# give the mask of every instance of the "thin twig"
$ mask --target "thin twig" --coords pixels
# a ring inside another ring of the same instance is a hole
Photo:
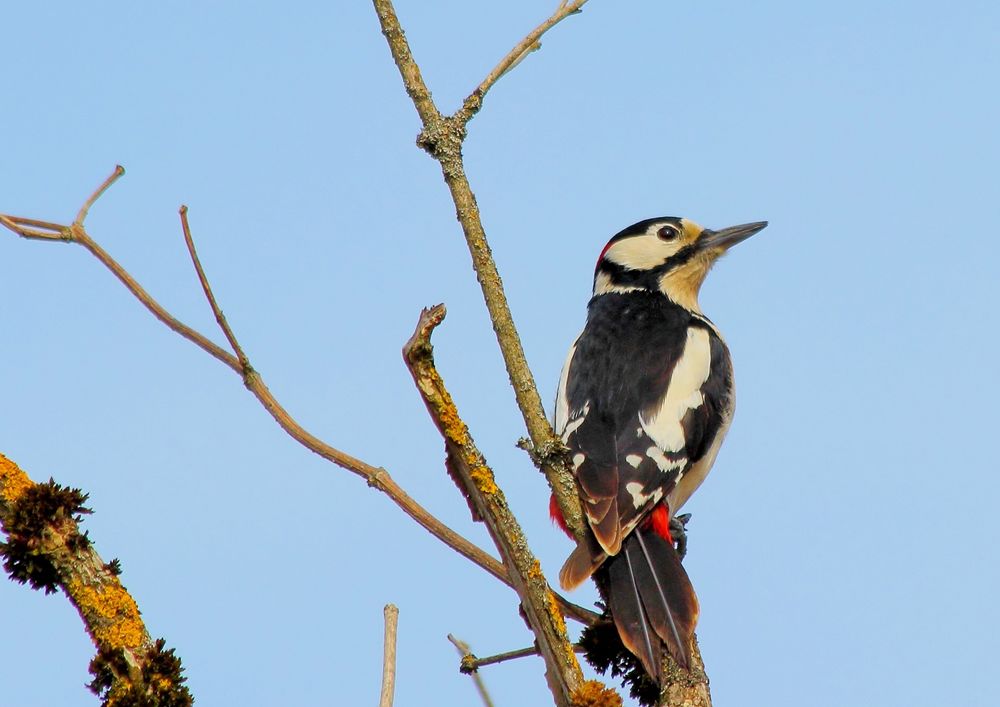
[[[244,376],[244,368],[239,359],[223,349],[196,330],[180,321],[155,300],[127,271],[90,236],[82,224],[72,227],[47,221],[8,215],[0,215],[0,223],[22,238],[32,238],[29,227],[42,227],[52,232],[45,240],[59,240],[82,245],[122,282],[129,291],[144,307],[169,328],[184,337],[243,377],[246,386],[268,412],[291,437],[312,452],[364,478],[369,485],[384,493],[410,517],[444,543],[506,584],[512,586],[507,571],[499,561],[440,521],[405,492],[384,468],[372,466],[338,450],[308,432],[283,408],[255,371]],[[558,596],[557,600],[567,616],[589,625],[597,619],[597,614]],[[94,194],[100,196],[118,173],[117,169]],[[207,277],[198,262],[199,277]],[[97,197],[92,196],[87,202],[92,206]]]
[[[235,336],[215,298],[206,275],[198,257],[188,220],[188,209],[187,205],[182,205],[179,211],[185,242],[191,259],[204,292],[218,324],[228,341],[240,364],[241,369],[245,373],[251,368],[248,359]]]
[[[443,542],[505,583],[510,583],[506,570],[500,562],[441,522],[413,499],[396,483],[385,469],[367,464],[330,446],[307,431],[282,407],[267,388],[260,376],[255,372],[245,377],[246,385],[283,429],[297,441],[311,451],[362,477],[372,486],[386,494],[408,515]],[[89,251],[122,282],[132,295],[158,319],[171,329],[189,340],[242,376],[243,370],[237,358],[173,316],[161,305],[112,257],[90,236],[82,225],[71,227],[19,217],[0,215],[0,222],[22,237],[29,237],[21,223],[44,224],[48,228],[69,234],[64,240],[81,245]],[[586,610],[582,609],[582,616],[587,616]],[[87,200],[92,206],[94,198]],[[94,193],[103,193],[103,188]]]
[[[557,24],[567,17],[580,12],[582,7],[588,0],[563,0],[552,15],[530,32],[505,55],[464,102],[463,109],[463,114],[468,113],[468,119],[481,109],[483,98],[496,82],[514,68],[531,53],[541,48],[540,38]]]
[[[93,205],[119,178],[125,174],[125,170],[121,165],[117,165],[112,173],[87,199],[79,210],[73,224],[83,226],[90,209]]]
[[[67,240],[81,245],[89,251],[108,269],[112,272],[139,301],[148,310],[159,320],[169,328],[195,344],[236,372],[242,373],[238,359],[196,330],[182,322],[171,314],[140,285],[137,280],[94,240],[89,235],[82,226],[75,224],[70,227],[70,236]]]
[[[475,669],[468,672],[485,707],[494,707],[492,699],[486,687],[482,677]],[[462,658],[462,672],[466,672],[465,668],[466,662],[468,659],[476,660],[469,645],[465,642],[457,638],[453,634],[448,634],[447,638],[456,648]]]
[[[476,674],[479,668],[525,657],[537,656],[541,654],[537,646],[531,646],[522,649],[518,649],[483,658],[479,658],[470,652],[463,655],[463,659],[461,665],[461,671]],[[584,648],[578,644],[573,644],[574,652],[579,653],[585,652]],[[449,634],[449,639],[453,638]]]
[[[391,603],[384,606],[384,617],[385,623],[384,636],[382,680],[379,707],[392,707],[394,696],[396,668],[396,651],[398,616],[399,612],[397,607]]]
[[[68,228],[61,225],[8,215],[0,215],[0,224],[22,237],[27,239],[46,240],[68,240],[67,236]],[[46,230],[31,228],[35,225],[40,226]]]

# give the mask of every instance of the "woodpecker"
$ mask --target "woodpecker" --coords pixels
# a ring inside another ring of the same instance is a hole
[[[684,218],[664,217],[641,220],[614,235],[598,256],[585,328],[570,348],[558,385],[554,428],[566,444],[588,528],[586,537],[569,556],[560,573],[560,585],[569,591],[593,575],[623,643],[640,661],[651,678],[660,684],[663,646],[686,669],[690,664],[691,641],[699,610],[697,597],[680,560],[671,531],[677,512],[704,480],[717,455],[735,410],[733,376],[729,350],[716,326],[702,312],[698,302],[699,290],[712,264],[731,247],[765,228],[768,222],[756,222],[713,231]],[[554,521],[567,528],[553,496],[550,508]]]

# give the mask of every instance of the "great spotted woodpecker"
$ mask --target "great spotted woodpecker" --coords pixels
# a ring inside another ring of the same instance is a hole
[[[586,326],[569,351],[559,382],[555,412],[555,429],[569,449],[572,466],[590,533],[568,557],[559,575],[563,589],[574,589],[593,574],[624,645],[639,658],[648,674],[659,683],[663,645],[682,667],[690,665],[691,640],[698,614],[698,602],[671,536],[671,520],[708,474],[730,424],[734,408],[733,376],[729,351],[717,327],[700,311],[698,292],[711,266],[728,248],[762,230],[768,223],[758,222],[712,231],[683,218],[666,217],[643,220],[617,233],[603,249],[597,263]],[[565,524],[553,499],[552,516],[565,530]]]

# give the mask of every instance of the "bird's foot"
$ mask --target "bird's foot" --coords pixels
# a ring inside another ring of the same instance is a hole
[[[686,527],[691,518],[691,514],[687,513],[671,517],[669,524],[669,530],[674,541],[676,549],[681,560],[686,556],[688,541]]]

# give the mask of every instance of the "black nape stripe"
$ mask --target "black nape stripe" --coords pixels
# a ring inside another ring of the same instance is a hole
[[[615,286],[636,287],[652,291],[658,290],[658,268],[653,270],[634,270],[605,259],[599,266],[598,273],[606,273]]]

